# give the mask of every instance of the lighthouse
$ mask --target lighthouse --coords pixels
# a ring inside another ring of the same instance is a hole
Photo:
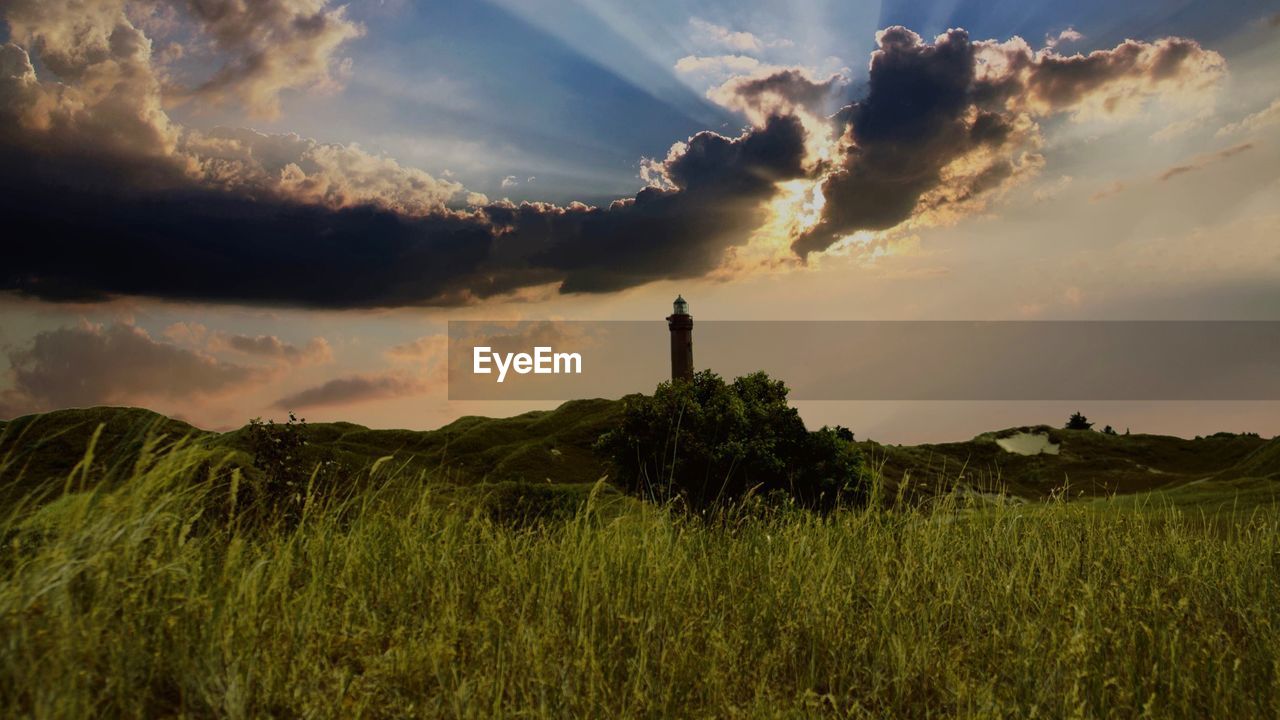
[[[693,363],[692,334],[693,320],[689,312],[688,303],[679,295],[673,304],[673,313],[666,318],[669,327],[671,347],[671,364],[672,380],[691,380],[693,376]]]

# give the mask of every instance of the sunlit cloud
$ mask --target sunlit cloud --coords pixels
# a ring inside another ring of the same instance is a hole
[[[720,76],[728,74],[749,72],[761,66],[762,62],[753,57],[742,55],[721,55],[705,56],[690,55],[680,58],[674,65],[675,70],[680,73],[691,74],[697,73],[711,76]]]
[[[793,45],[792,41],[785,39],[766,41],[752,33],[744,31],[735,31],[723,26],[696,17],[690,19],[689,23],[695,42],[721,46],[737,52],[759,52],[769,47],[789,47]]]
[[[1263,128],[1280,122],[1280,99],[1276,99],[1267,107],[1249,115],[1238,121],[1225,125],[1217,131],[1216,136],[1221,137],[1241,133],[1255,132]]]
[[[1049,49],[1055,49],[1064,44],[1077,43],[1084,40],[1084,35],[1073,28],[1068,28],[1061,31],[1056,35],[1048,35],[1045,39],[1044,46]]]

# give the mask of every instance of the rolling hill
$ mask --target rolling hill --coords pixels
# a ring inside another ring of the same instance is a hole
[[[385,457],[406,472],[428,474],[458,484],[513,482],[592,483],[608,473],[604,462],[590,449],[597,437],[611,426],[620,404],[605,400],[580,400],[568,402],[551,411],[535,411],[508,418],[465,417],[432,431],[378,430],[346,422],[307,424],[303,462],[309,465],[325,461],[338,461],[351,468],[364,468]],[[97,407],[62,410],[17,418],[0,425],[0,499],[11,499],[38,489],[60,488],[80,463],[96,433],[92,461],[99,470],[126,470],[134,463],[148,438],[162,438],[162,443],[192,442],[245,468],[251,468],[247,427],[224,433],[206,431],[141,408]]]
[[[1071,497],[1175,491],[1182,497],[1246,492],[1270,497],[1280,484],[1280,440],[1224,433],[1192,440],[1147,434],[1117,435],[1034,426],[986,433],[964,442],[902,446],[859,441],[868,465],[878,471],[892,492],[905,481],[914,491],[945,490],[957,483],[976,492],[1002,492],[1029,499],[1065,492]],[[345,422],[308,424],[303,462],[338,461],[351,468],[366,467],[385,457],[405,471],[464,485],[511,482],[566,484],[592,483],[609,472],[608,462],[592,450],[598,436],[612,427],[622,408],[619,401],[597,399],[570,401],[553,410],[531,412],[508,418],[465,417],[432,431],[379,430]],[[0,422],[0,498],[10,499],[38,488],[58,490],[81,461],[96,432],[92,461],[97,469],[129,469],[148,438],[193,443],[246,468],[250,466],[247,427],[219,434],[139,408],[100,407],[63,410]],[[1018,444],[1031,439],[1030,452]]]
[[[1193,483],[1251,480],[1280,481],[1280,438],[1266,440],[1255,435],[1224,433],[1193,439],[1147,434],[1111,435],[1089,430],[1068,430],[1039,425],[986,433],[964,442],[902,446],[862,442],[864,454],[894,488],[902,481],[927,485],[944,479],[949,482],[957,480],[978,491],[1002,491],[1029,499],[1064,491],[1071,496],[1096,496],[1166,490]],[[1022,455],[1000,445],[1021,437],[1045,438],[1053,451]]]

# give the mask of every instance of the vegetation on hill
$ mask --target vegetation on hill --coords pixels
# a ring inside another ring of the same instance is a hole
[[[1028,500],[1058,495],[1092,497],[1170,490],[1194,482],[1220,483],[1248,478],[1280,481],[1280,439],[1268,441],[1251,434],[1222,434],[1191,440],[1167,436],[1140,434],[1114,435],[1091,431],[1032,426],[982,434],[967,442],[897,446],[866,441],[858,443],[868,464],[876,468],[892,492],[929,495],[949,491],[955,483],[982,493],[1002,493]],[[1043,434],[1060,449],[1057,454],[1020,455],[1003,450],[997,440],[1022,433]],[[1226,485],[1215,485],[1227,493]]]
[[[968,442],[904,447],[859,442],[843,429],[808,432],[785,404],[785,389],[762,376],[729,384],[704,375],[700,386],[669,387],[646,399],[580,401],[507,419],[465,418],[432,432],[374,430],[347,423],[261,425],[215,434],[138,409],[96,408],[17,418],[0,431],[0,638],[0,715],[17,717],[148,716],[476,717],[502,715],[621,717],[716,716],[1048,716],[1268,717],[1280,713],[1280,688],[1273,680],[1280,640],[1280,520],[1272,508],[1280,475],[1280,440],[1224,433],[1194,440],[1035,427],[984,434]],[[734,495],[756,486],[822,488],[824,478],[865,477],[872,502],[814,515],[791,504],[748,503],[695,520],[668,504],[639,501],[598,480],[622,465],[599,449],[657,449],[679,407],[683,452],[669,477],[683,484],[724,471]],[[1003,448],[1000,439],[1042,433],[1058,454],[1021,455]]]
[[[750,493],[767,499],[783,496],[809,507],[831,507],[842,502],[862,503],[866,496],[860,455],[853,443],[853,434],[842,428],[807,431],[796,410],[787,404],[787,386],[760,371],[726,383],[719,375],[705,369],[690,379],[661,383],[654,394],[626,396],[618,426],[601,437],[597,447],[610,456],[617,478],[629,490],[658,503],[678,498],[683,504],[699,509],[737,500]]]
[[[1073,430],[1089,430],[1093,427],[1094,423],[1089,421],[1083,414],[1077,411],[1071,415],[1065,426],[1066,429]]]
[[[954,492],[925,505],[888,503],[821,514],[782,509],[693,521],[687,515],[609,494],[602,484],[567,511],[530,525],[479,504],[479,489],[378,464],[362,492],[339,501],[308,497],[298,522],[263,525],[242,523],[243,508],[229,508],[222,475],[205,448],[188,441],[164,450],[147,443],[130,472],[110,479],[92,462],[86,486],[42,507],[9,505],[0,516],[0,715],[11,717],[1166,717],[1276,717],[1280,712],[1275,670],[1280,636],[1280,516],[1238,506],[1217,528],[1160,501],[990,505]]]
[[[173,440],[184,437],[203,439],[214,435],[183,422],[140,408],[114,407],[94,407],[83,409],[71,409],[20,417],[7,422],[0,429],[0,478],[0,504],[10,504],[33,494],[51,496],[64,490],[76,467],[90,472],[80,472],[75,486],[101,478],[130,472],[140,450],[152,438],[167,438]]]
[[[621,403],[607,400],[576,400],[549,411],[535,411],[508,418],[465,417],[434,431],[376,430],[350,423],[306,423],[306,443],[292,462],[299,478],[308,478],[317,467],[341,468],[346,476],[358,476],[381,460],[407,476],[437,476],[459,486],[481,483],[592,483],[608,473],[608,463],[591,448],[601,434],[614,426]],[[131,469],[148,438],[159,439],[162,447],[184,440],[208,451],[212,457],[252,478],[263,471],[254,464],[253,426],[249,425],[226,433],[214,433],[138,408],[101,407],[58,411],[14,419],[0,430],[0,499],[14,500],[41,492],[47,501],[64,491],[68,477],[85,456],[85,449],[93,443],[92,465],[97,472],[82,476],[84,483],[112,476]]]
[[[1216,492],[1231,498],[1245,482],[1251,498],[1271,497],[1280,473],[1280,439],[1266,440],[1254,434],[1219,433],[1194,440],[1145,434],[1119,435],[1036,426],[983,434],[964,442],[901,446],[865,441],[853,443],[864,469],[875,469],[890,496],[924,498],[945,493],[957,486],[980,493],[1002,493],[1029,500],[1063,494],[1075,498],[1169,490],[1196,484],[1195,496]],[[623,425],[625,400],[578,400],[549,411],[536,411],[508,418],[465,417],[434,431],[376,430],[349,423],[307,423],[307,443],[296,464],[307,477],[318,467],[341,468],[345,477],[358,478],[379,461],[405,475],[443,479],[454,485],[584,485],[606,476],[625,489],[641,464],[615,464],[616,450],[597,444],[602,435]],[[249,426],[225,433],[210,432],[142,409],[102,407],[59,411],[14,419],[0,426],[0,502],[37,496],[46,501],[100,478],[131,471],[146,440],[154,437],[161,449],[183,439],[210,452],[210,461],[241,469],[247,480],[257,477]],[[1003,450],[996,441],[1020,433],[1042,433],[1061,449],[1057,455],[1021,455]],[[808,437],[828,441],[827,456],[846,463],[844,439],[831,430]],[[68,483],[93,440],[92,473],[80,472]],[[806,468],[813,465],[812,456],[788,461]],[[635,431],[656,433],[656,425]],[[836,475],[819,467],[818,475]]]

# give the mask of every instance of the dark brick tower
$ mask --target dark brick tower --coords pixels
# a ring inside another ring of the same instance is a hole
[[[693,320],[688,311],[688,304],[682,297],[678,296],[673,305],[673,314],[667,317],[671,340],[671,368],[673,380],[691,380],[693,376],[693,363],[692,334]]]

